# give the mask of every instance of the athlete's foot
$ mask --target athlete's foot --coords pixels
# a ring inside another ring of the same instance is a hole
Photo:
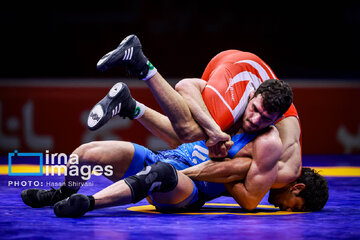
[[[142,51],[142,46],[137,36],[135,35],[130,35],[124,39],[116,49],[110,52],[105,55],[98,61],[97,65],[97,69],[101,71],[105,71],[111,68],[116,66],[123,65],[127,67],[132,72],[137,75],[139,79],[143,79],[147,77],[148,72],[154,69],[152,65],[145,56]]]
[[[63,217],[74,218],[83,216],[90,208],[91,202],[89,197],[81,194],[74,194],[68,198],[61,201],[60,201],[54,205],[54,212],[57,217]]]
[[[124,118],[127,117],[133,119],[136,115],[136,101],[132,97],[129,89],[125,83],[119,82],[114,85],[106,96],[93,107],[88,116],[87,125],[90,130],[95,130],[101,127],[113,117],[117,115]]]
[[[29,189],[22,191],[21,196],[22,199],[25,204],[34,208],[40,208],[46,206],[52,206],[59,201],[60,201],[68,197],[72,194],[76,192],[77,191],[68,190],[64,190],[64,188],[54,189],[53,187],[51,190]]]

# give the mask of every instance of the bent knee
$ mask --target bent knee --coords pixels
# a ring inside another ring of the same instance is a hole
[[[186,90],[187,87],[189,87],[189,78],[185,78],[181,80],[177,83],[176,82],[175,89],[178,92],[182,92],[180,91]]]
[[[187,88],[191,87],[191,83],[192,79],[190,78],[186,78],[181,80],[175,85],[175,90],[179,92],[180,94],[182,91],[186,91]]]
[[[97,162],[99,161],[101,156],[100,149],[101,149],[100,146],[99,142],[95,142],[86,143],[79,146],[73,153],[73,154],[77,154],[78,157],[80,162]]]

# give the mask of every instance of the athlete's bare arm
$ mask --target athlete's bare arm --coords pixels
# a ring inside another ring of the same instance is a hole
[[[218,158],[226,156],[233,143],[230,136],[223,132],[211,116],[202,98],[201,93],[207,82],[201,79],[185,79],[179,82],[176,86],[177,93],[157,72],[147,83],[153,92],[155,97],[167,115],[167,117],[149,108],[138,121],[143,125],[151,132],[166,142],[173,148],[185,142],[193,142],[199,140],[208,140],[206,143],[209,149],[209,157],[214,157]]]
[[[269,132],[265,133],[254,140],[253,153],[253,160],[249,170],[244,181],[238,182],[225,183],[227,190],[240,206],[248,210],[255,209],[261,200],[269,190],[273,184],[276,178],[278,169],[278,165],[277,163],[282,151],[282,144],[276,129],[272,128]]]
[[[223,132],[219,126],[212,117],[206,106],[202,97],[202,92],[206,86],[207,82],[199,78],[190,78],[181,80],[175,87],[176,91],[179,92],[187,104],[193,116],[196,121],[204,130],[206,134],[209,138],[206,142],[206,145],[209,149],[209,157],[222,157],[226,156],[228,151],[232,145],[231,136]]]
[[[216,161],[210,160],[202,163],[180,171],[189,177],[194,180],[203,181],[222,183],[227,183],[237,181],[244,180],[250,167],[252,159],[248,157],[237,157],[232,159],[228,158],[225,158],[221,161]]]
[[[266,193],[272,186],[276,178],[278,169],[277,162],[281,154],[282,146],[278,131],[272,126],[270,131],[259,136],[252,142],[251,153],[251,157],[236,157],[232,159],[225,158],[225,161],[217,162],[211,160],[181,171],[194,180],[224,183],[230,193],[239,204],[241,206],[249,210],[256,208],[256,207]]]
[[[300,126],[297,117],[287,117],[275,125],[278,129],[283,148],[282,154],[278,162],[278,173],[275,181],[271,188],[281,188],[297,179],[301,172],[301,156],[300,133]],[[222,183],[232,182],[228,179],[236,179],[233,181],[243,180],[248,172],[252,159],[249,157],[238,157],[231,159],[225,158],[224,161],[213,161],[211,160],[181,171],[194,180]]]
[[[301,172],[301,158],[300,129],[299,120],[295,117],[288,117],[275,124],[279,132],[283,147],[283,152],[280,158],[278,165],[279,166],[278,173],[276,180],[272,188],[281,188],[285,186],[289,183],[294,181],[300,176]]]
[[[188,106],[181,95],[157,72],[153,77],[146,81],[147,84],[150,88],[155,98],[170,121],[174,130],[182,141],[183,142],[193,142],[199,140],[206,140],[206,134],[200,126],[196,123]]]

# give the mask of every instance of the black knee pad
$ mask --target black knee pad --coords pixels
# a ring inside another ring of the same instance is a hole
[[[140,172],[135,175],[129,177],[124,179],[124,180],[130,188],[132,193],[132,202],[136,203],[143,199],[149,195],[153,192],[168,192],[174,189],[177,185],[178,181],[178,177],[176,169],[170,164],[162,162],[158,162],[150,166],[147,166]]]

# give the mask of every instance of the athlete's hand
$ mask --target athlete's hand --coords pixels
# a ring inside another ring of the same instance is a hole
[[[231,140],[231,136],[221,131],[218,131],[217,134],[212,135],[206,142],[206,146],[208,147],[209,151],[209,157],[212,158],[222,158],[227,156],[228,154],[229,149],[232,147],[233,143]]]
[[[229,149],[233,146],[233,143],[230,139],[230,141],[223,142],[225,141],[219,142],[215,145],[210,147],[208,147],[209,151],[209,157],[213,159],[214,158],[223,158],[227,156],[228,154]]]
[[[224,142],[231,141],[231,136],[221,131],[220,128],[215,131],[211,131],[213,132],[207,131],[206,134],[207,134],[209,138],[206,142],[206,146],[209,147],[215,146],[216,144],[220,142]]]

